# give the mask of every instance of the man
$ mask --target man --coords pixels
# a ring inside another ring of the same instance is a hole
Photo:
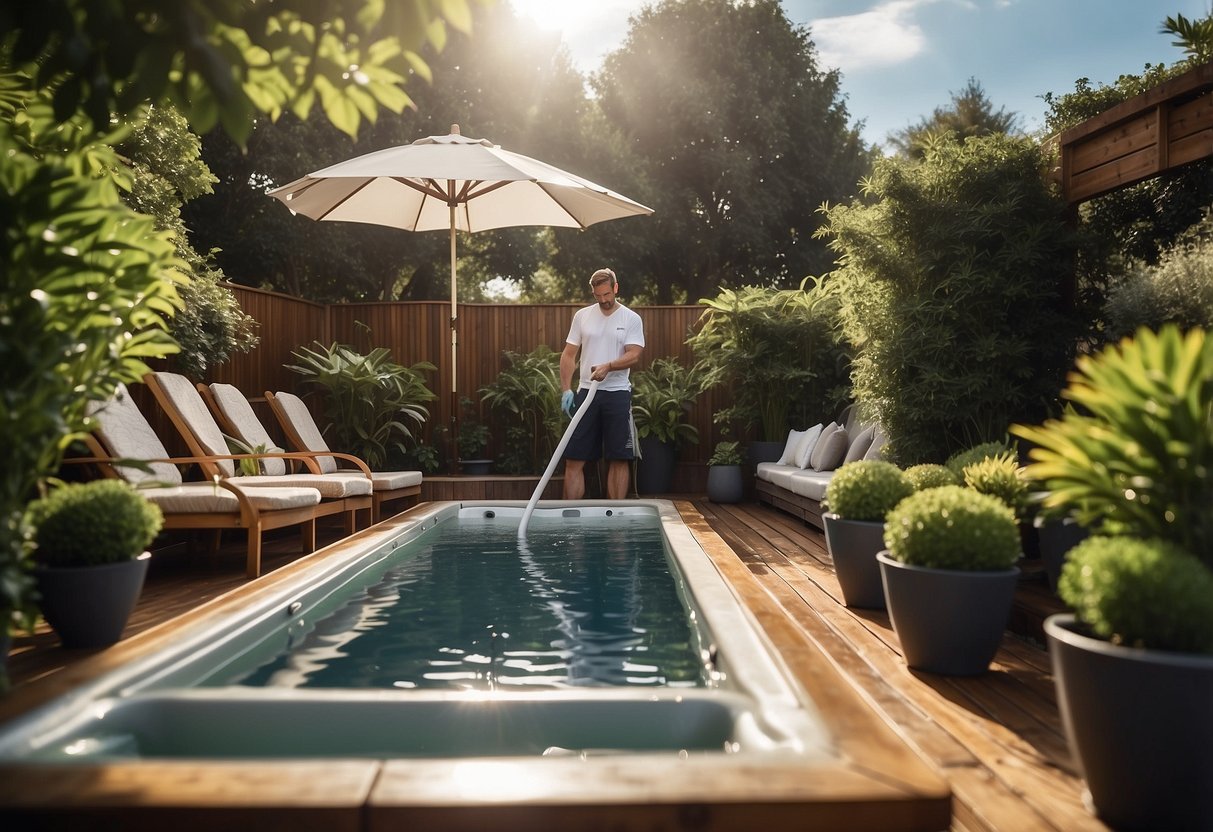
[[[605,456],[608,461],[607,489],[610,499],[625,499],[628,490],[630,461],[635,457],[631,424],[631,400],[630,369],[640,360],[644,344],[643,326],[640,316],[617,301],[618,283],[612,270],[604,268],[595,272],[590,279],[590,288],[596,303],[578,310],[574,316],[560,360],[560,380],[562,387],[562,409],[569,415],[586,400],[591,379],[600,381],[594,400],[578,425],[565,450],[564,499],[580,499],[585,493],[584,462]],[[574,395],[571,378],[580,351],[580,389]]]

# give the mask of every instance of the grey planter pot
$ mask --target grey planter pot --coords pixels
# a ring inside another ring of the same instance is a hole
[[[1213,657],[1124,647],[1085,634],[1071,613],[1050,616],[1044,624],[1061,714],[1068,741],[1087,784],[1091,806],[1101,819],[1116,829],[1213,830],[1213,675]]]
[[[752,469],[762,462],[777,462],[783,453],[785,443],[780,441],[764,441],[750,441],[746,447],[747,463]]]
[[[876,554],[884,548],[884,522],[848,520],[833,513],[824,513],[823,520],[827,547],[832,559],[846,607],[873,609],[884,609],[886,605],[884,590]]]
[[[907,664],[914,669],[955,676],[977,675],[986,671],[1002,640],[1019,575],[1018,568],[994,571],[968,571],[927,568],[902,564],[883,551],[876,555],[880,567],[889,614]]]
[[[1039,538],[1041,558],[1044,564],[1047,578],[1050,587],[1055,593],[1060,574],[1064,566],[1068,551],[1088,536],[1089,532],[1087,528],[1080,525],[1074,520],[1068,518],[1064,520],[1043,522],[1037,518],[1035,524]]]
[[[92,648],[109,646],[120,640],[128,619],[140,595],[150,560],[150,553],[145,552],[138,559],[105,565],[63,568],[35,567],[33,572],[40,597],[39,606],[48,623],[59,636],[64,648]]]
[[[742,473],[740,465],[711,465],[708,470],[707,487],[707,493],[710,501],[718,503],[737,503],[742,500],[744,492]]]

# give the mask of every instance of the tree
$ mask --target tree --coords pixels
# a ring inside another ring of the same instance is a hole
[[[25,565],[30,533],[24,507],[43,480],[55,471],[69,442],[88,427],[86,404],[110,396],[118,382],[139,378],[146,359],[167,356],[177,348],[164,329],[180,302],[177,290],[186,269],[169,232],[157,230],[151,217],[132,210],[118,196],[131,185],[130,169],[114,152],[148,105],[173,100],[197,130],[220,124],[238,139],[246,135],[254,112],[277,117],[284,109],[307,114],[317,97],[333,122],[352,132],[382,106],[402,108],[408,99],[397,86],[407,65],[426,70],[413,51],[422,42],[445,37],[445,22],[467,26],[464,0],[363,0],[173,3],[151,0],[46,0],[0,5],[0,165],[0,441],[11,452],[0,485],[0,627],[31,609]],[[381,37],[381,23],[398,33]]]
[[[1015,135],[1021,133],[1018,115],[1001,108],[996,111],[980,83],[971,76],[962,92],[951,92],[951,106],[947,108],[936,108],[930,118],[924,118],[917,124],[890,134],[889,143],[902,155],[914,158],[922,158],[930,145],[944,135],[951,133],[961,139],[996,134]]]
[[[630,240],[610,257],[620,275],[631,275],[628,291],[660,303],[683,302],[714,294],[722,287],[751,284],[795,287],[808,274],[827,272],[833,259],[813,234],[821,221],[817,206],[850,198],[869,158],[839,96],[839,74],[820,70],[807,30],[792,25],[776,0],[736,3],[729,0],[664,0],[637,13],[623,46],[609,56],[593,84],[607,124],[619,135],[632,169],[629,195],[655,208],[653,217],[629,225]]]
[[[935,143],[920,162],[893,156],[879,161],[860,201],[827,209],[825,233],[839,256],[840,268],[826,279],[841,282],[845,335],[857,352],[851,373],[855,396],[887,431],[894,460],[905,465],[944,461],[954,452],[987,441],[1002,440],[1011,422],[1038,423],[1056,400],[1080,333],[1080,318],[1066,309],[1061,295],[1079,243],[1065,222],[1061,196],[1045,182],[1046,154],[1032,139],[992,135],[960,142],[954,136]]]
[[[356,223],[332,223],[292,217],[282,205],[265,197],[265,190],[336,162],[387,147],[406,144],[422,136],[446,134],[455,122],[465,135],[488,138],[502,146],[591,176],[582,158],[580,121],[589,106],[582,79],[555,35],[537,32],[503,3],[475,15],[476,39],[460,34],[449,39],[441,53],[427,58],[434,72],[432,83],[409,87],[416,108],[383,117],[352,141],[319,119],[282,118],[276,124],[260,120],[249,137],[247,154],[221,132],[204,136],[204,157],[219,179],[214,196],[195,201],[186,210],[196,246],[219,249],[217,259],[231,279],[321,301],[447,298],[447,236],[436,233],[414,233]],[[482,282],[500,276],[527,283],[548,254],[550,236],[541,228],[517,228],[462,235],[458,245],[461,299],[477,300]]]

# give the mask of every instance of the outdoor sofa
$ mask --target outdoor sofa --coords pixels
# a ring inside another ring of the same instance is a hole
[[[854,406],[847,406],[838,420],[827,425],[820,423],[802,431],[790,430],[783,452],[778,461],[758,463],[756,474],[756,489],[758,499],[795,516],[818,528],[823,529],[821,502],[834,471],[843,464],[860,459],[880,459],[886,438],[878,425],[863,424],[858,418]]]

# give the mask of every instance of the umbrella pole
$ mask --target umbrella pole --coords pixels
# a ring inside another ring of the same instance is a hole
[[[451,448],[451,474],[458,473],[458,435],[460,427],[460,405],[458,393],[457,368],[458,337],[456,263],[456,205],[452,201],[449,205],[450,215],[450,325],[451,347],[451,391],[450,398],[452,430],[450,434]]]

